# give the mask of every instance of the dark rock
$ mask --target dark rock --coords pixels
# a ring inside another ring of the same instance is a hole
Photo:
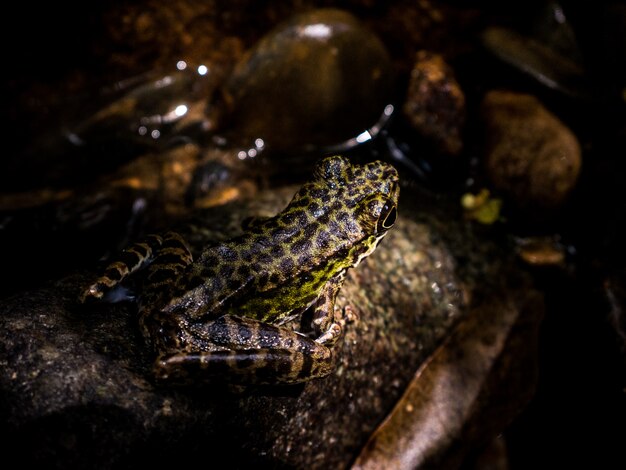
[[[389,416],[372,435],[352,468],[357,469],[393,468],[398,469],[431,468],[458,468],[471,450],[489,441],[501,427],[521,410],[531,398],[537,379],[537,325],[543,309],[540,296],[520,292],[525,299],[519,298],[512,303],[507,302],[499,303],[494,295],[474,307],[442,345],[432,355],[429,361],[422,365]],[[515,357],[514,363],[510,363],[509,357]]]
[[[301,151],[337,145],[354,138],[377,123],[391,99],[394,75],[390,58],[382,42],[353,16],[349,12],[332,9],[321,9],[294,16],[271,30],[239,61],[225,86],[225,102],[230,107],[227,126],[233,139],[249,145],[260,137],[269,149],[281,151]]]
[[[558,118],[545,108],[539,100],[533,96],[525,94],[505,91],[490,91],[485,96],[482,105],[482,112],[485,125],[486,147],[485,164],[487,173],[494,187],[512,200],[516,206],[530,212],[535,210],[546,211],[554,210],[564,203],[575,186],[581,169],[582,159],[580,146],[576,137]]]
[[[406,100],[403,106],[403,112],[415,130],[441,153],[455,155],[460,153],[463,147],[462,132],[465,121],[465,96],[456,79],[453,71],[441,55],[426,51],[419,51],[416,56],[416,61],[411,72]]]
[[[0,384],[2,424],[9,456],[25,464],[63,468],[125,468],[140,465],[184,465],[200,459],[227,461],[236,468],[252,463],[273,468],[345,468],[358,453],[368,437],[399,398],[417,368],[428,359],[450,333],[452,327],[467,316],[466,303],[488,304],[495,295],[515,310],[517,304],[501,286],[509,271],[509,258],[492,245],[476,238],[467,226],[455,225],[450,217],[435,217],[430,210],[411,216],[411,203],[406,203],[397,224],[374,254],[351,272],[338,299],[339,306],[352,305],[359,312],[359,322],[348,326],[335,371],[327,378],[292,387],[272,387],[231,390],[218,385],[207,387],[157,387],[152,381],[150,367],[153,359],[138,333],[133,307],[123,304],[101,304],[79,309],[76,298],[89,279],[81,273],[60,280],[40,289],[17,294],[0,303]],[[270,201],[274,212],[293,194],[293,187],[279,194],[267,193],[248,207],[229,204],[206,220],[207,227],[219,227],[227,214],[246,212],[265,215]],[[524,400],[533,386],[529,382],[516,390]],[[493,431],[501,432],[503,420],[493,421]],[[515,410],[507,409],[499,413],[509,419]],[[499,315],[498,308],[485,310],[485,315]],[[503,355],[504,360],[516,362],[515,356]]]
[[[590,91],[583,67],[568,56],[564,56],[539,40],[523,36],[515,31],[499,27],[490,27],[483,34],[482,40],[486,47],[499,58],[503,61],[513,66],[539,82],[543,85],[578,98],[589,98]]]

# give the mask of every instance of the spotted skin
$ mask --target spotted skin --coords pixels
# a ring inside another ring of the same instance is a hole
[[[394,167],[379,161],[357,166],[341,155],[322,159],[316,166],[312,180],[301,187],[284,210],[272,218],[248,220],[242,235],[206,248],[195,261],[182,237],[172,231],[126,249],[83,294],[82,300],[102,298],[106,292],[142,268],[147,270],[140,299],[139,322],[144,335],[156,350],[155,374],[158,379],[176,382],[188,382],[196,380],[220,380],[244,384],[292,384],[326,376],[332,372],[334,346],[342,337],[346,320],[345,313],[335,313],[335,299],[343,284],[346,271],[371,254],[395,221],[399,194],[398,175]],[[312,335],[305,335],[286,327],[284,323],[300,315],[312,307]]]

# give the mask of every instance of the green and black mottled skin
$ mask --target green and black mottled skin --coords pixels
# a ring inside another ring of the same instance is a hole
[[[334,156],[323,159],[317,164],[313,179],[300,188],[286,208],[274,217],[253,220],[242,235],[205,249],[195,261],[181,236],[171,231],[161,236],[154,235],[122,252],[119,260],[109,265],[104,274],[83,293],[83,300],[102,297],[105,292],[139,269],[146,267],[147,274],[140,300],[139,317],[142,332],[159,354],[155,365],[156,378],[174,381],[216,379],[245,384],[291,384],[325,376],[332,371],[333,347],[342,336],[346,313],[335,314],[334,304],[347,270],[372,253],[396,219],[396,208],[399,195],[398,174],[391,165],[378,161],[363,165],[352,164],[346,157]],[[281,325],[309,308],[313,308],[312,321],[312,338]]]

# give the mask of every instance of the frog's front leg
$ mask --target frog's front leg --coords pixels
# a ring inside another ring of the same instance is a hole
[[[187,332],[192,339],[185,350],[161,354],[155,364],[155,372],[157,379],[178,382],[215,378],[227,382],[243,384],[294,384],[325,376],[331,372],[333,359],[332,350],[326,346],[301,334],[284,327],[268,324],[257,320],[228,315],[203,324],[189,325]]]
[[[335,315],[335,302],[337,295],[341,288],[345,279],[343,274],[328,281],[324,289],[321,293],[317,304],[313,313],[312,325],[316,336],[316,342],[326,346],[332,348],[343,335],[346,322],[354,320],[354,316],[351,309],[348,307],[340,313],[338,320]]]

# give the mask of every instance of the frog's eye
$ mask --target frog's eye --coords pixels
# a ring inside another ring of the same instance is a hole
[[[388,200],[383,206],[380,213],[377,224],[377,231],[384,231],[390,229],[394,224],[397,217],[397,211],[396,204]]]

